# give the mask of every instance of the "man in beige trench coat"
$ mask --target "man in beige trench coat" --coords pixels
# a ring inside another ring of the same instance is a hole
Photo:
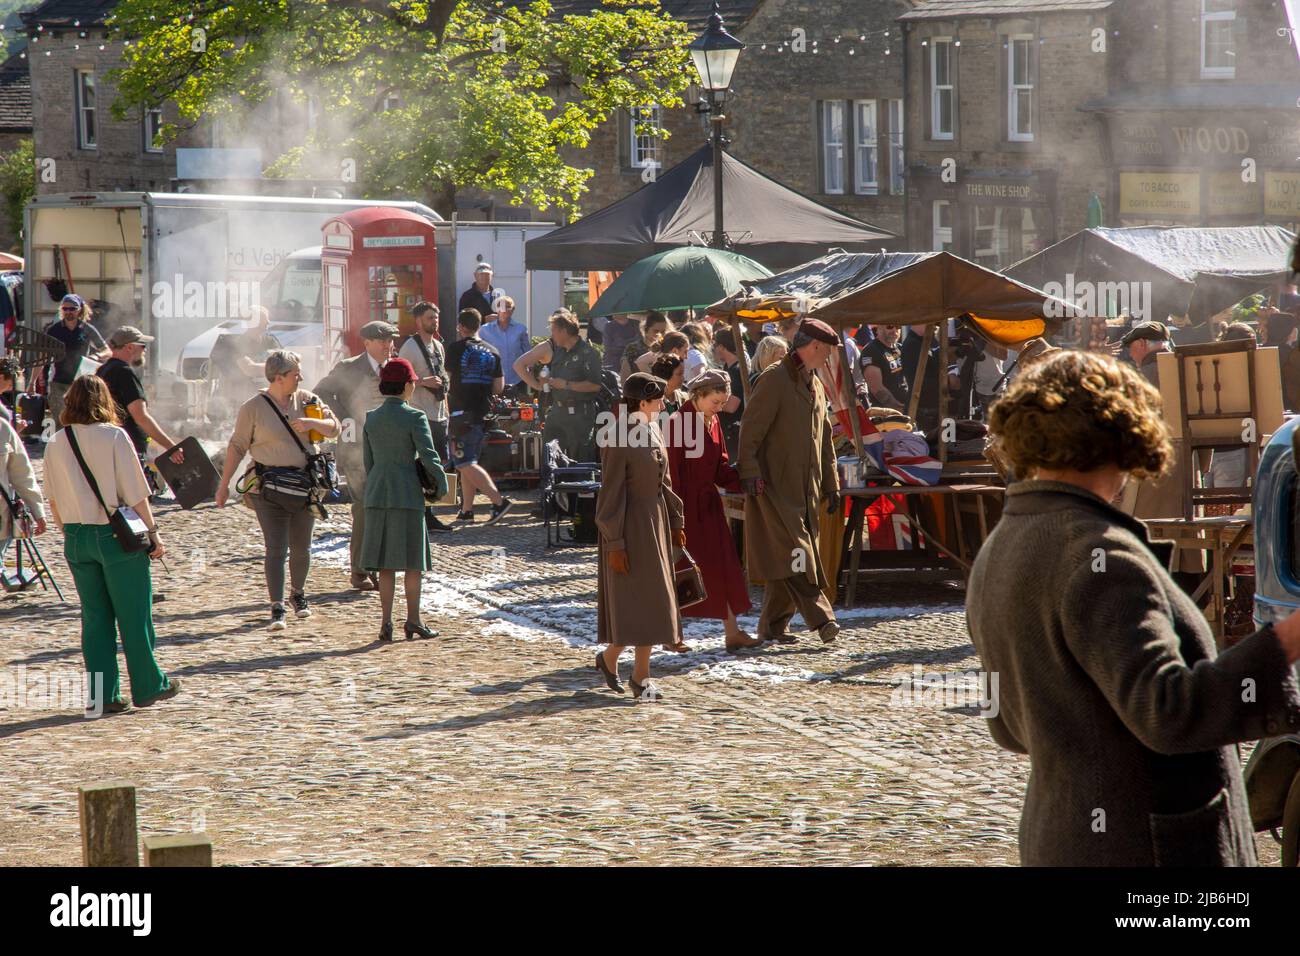
[[[739,471],[745,491],[745,553],[749,575],[767,582],[757,637],[788,644],[797,640],[785,631],[795,609],[826,644],[834,640],[840,630],[823,590],[827,584],[818,549],[819,507],[839,508],[839,488],[830,421],[824,389],[814,373],[838,345],[837,333],[822,321],[804,319],[795,337],[793,350],[786,358],[760,375],[751,392],[743,414],[739,440]]]

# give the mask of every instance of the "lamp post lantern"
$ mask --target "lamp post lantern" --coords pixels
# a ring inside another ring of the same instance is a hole
[[[714,233],[711,245],[716,248],[725,248],[723,213],[722,153],[723,144],[722,127],[725,118],[723,105],[737,61],[744,44],[726,31],[718,4],[715,0],[707,28],[688,48],[707,102],[701,102],[700,111],[709,114],[711,125],[712,157],[714,180]]]

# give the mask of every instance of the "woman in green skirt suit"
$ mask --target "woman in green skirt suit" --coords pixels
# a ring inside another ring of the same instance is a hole
[[[365,518],[360,563],[364,570],[378,573],[383,619],[379,641],[393,640],[392,610],[395,596],[396,571],[403,570],[407,613],[404,630],[407,637],[435,638],[438,633],[423,626],[420,620],[421,574],[431,566],[424,513],[425,503],[421,484],[416,468],[416,459],[435,478],[441,495],[446,495],[447,483],[425,413],[409,404],[418,377],[407,359],[393,358],[381,368],[379,388],[385,402],[367,414],[363,434],[363,452],[366,475],[364,504]]]

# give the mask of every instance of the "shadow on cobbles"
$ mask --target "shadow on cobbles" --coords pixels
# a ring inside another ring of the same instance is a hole
[[[372,641],[365,645],[334,650],[283,655],[277,655],[234,661],[212,661],[200,664],[181,667],[167,672],[179,676],[215,673],[240,673],[253,671],[274,670],[290,667],[298,667],[328,659],[354,656],[378,649],[384,646],[377,641]]]
[[[543,717],[562,712],[600,709],[610,707],[635,707],[638,703],[629,696],[616,696],[612,692],[598,693],[593,689],[511,704],[492,710],[470,715],[462,715],[427,724],[407,726],[393,732],[362,738],[367,741],[402,739],[424,734],[448,731],[459,731],[516,719]]]
[[[841,681],[899,665],[922,665],[930,671],[943,664],[954,664],[978,657],[973,644],[966,644],[956,647],[943,649],[927,648],[905,648],[888,652],[865,655],[852,665],[841,669],[827,679],[831,682]]]
[[[85,721],[88,719],[81,714],[55,714],[49,716],[11,724],[0,724],[0,739],[33,731],[37,731]]]

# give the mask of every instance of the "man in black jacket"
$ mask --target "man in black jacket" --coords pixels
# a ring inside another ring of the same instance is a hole
[[[491,282],[493,273],[492,266],[486,262],[481,262],[475,267],[474,284],[460,296],[458,312],[473,309],[478,312],[484,322],[491,321],[491,316],[495,315],[496,301],[502,295],[501,291],[494,288]]]

